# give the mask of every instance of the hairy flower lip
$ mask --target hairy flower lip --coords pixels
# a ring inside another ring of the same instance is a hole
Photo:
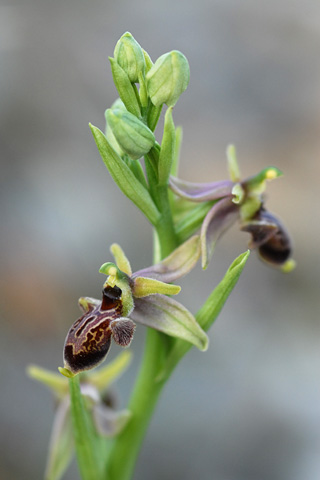
[[[102,291],[102,301],[83,296],[78,302],[83,314],[70,328],[65,341],[64,350],[64,366],[74,375],[93,368],[104,361],[110,348],[112,339],[119,345],[125,347],[130,345],[135,329],[134,321],[153,328],[173,337],[181,338],[195,345],[201,350],[206,350],[208,343],[208,337],[198,324],[192,314],[179,303],[168,296],[179,294],[180,287],[170,283],[186,274],[194,267],[200,256],[200,236],[193,236],[158,264],[133,273],[129,262],[120,246],[116,244],[111,245],[111,251],[115,258],[116,263],[108,262],[102,265],[100,272],[108,276]]]

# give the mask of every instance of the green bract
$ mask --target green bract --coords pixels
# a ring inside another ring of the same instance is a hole
[[[155,142],[155,138],[153,132],[140,120],[130,113],[121,109],[108,109],[105,114],[108,125],[111,127],[113,134],[121,149],[133,159],[138,159],[149,152]]]
[[[143,52],[139,44],[129,32],[125,32],[119,40],[116,45],[114,52],[114,57],[117,62],[127,74],[129,78],[132,83],[138,82],[139,73],[144,74],[145,70],[145,61]]]
[[[174,106],[178,100],[180,95],[185,91],[188,85],[190,76],[189,64],[185,56],[181,52],[174,50],[159,57],[155,63],[148,72],[146,76],[148,93],[154,106],[159,106],[164,103],[170,106]]]

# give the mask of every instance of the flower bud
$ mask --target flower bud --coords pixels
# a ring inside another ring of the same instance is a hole
[[[138,76],[141,71],[144,75],[145,69],[145,60],[143,52],[141,47],[130,33],[126,32],[119,40],[116,45],[114,52],[114,57],[116,61],[127,74],[132,84],[133,83],[138,82]]]
[[[140,120],[129,112],[122,109],[108,109],[105,114],[107,122],[110,127],[111,128],[115,138],[122,150],[126,153],[133,159],[138,159],[147,153],[148,153],[155,143],[155,137],[151,130]]]
[[[124,154],[124,152],[119,145],[113,134],[112,129],[108,125],[106,122],[106,137],[109,143],[112,147],[118,154],[121,158]],[[118,109],[126,111],[126,108],[120,98],[119,98],[112,104],[111,109]],[[106,119],[106,114],[107,110],[105,112],[105,117]]]
[[[168,106],[174,106],[178,100],[180,95],[185,91],[188,85],[190,76],[189,64],[185,56],[180,51],[172,51],[159,57],[146,75],[148,95],[150,96],[152,103],[156,106],[161,106],[164,102]]]

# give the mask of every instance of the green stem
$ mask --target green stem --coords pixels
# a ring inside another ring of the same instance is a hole
[[[95,436],[93,426],[90,421],[87,410],[84,404],[80,389],[79,374],[69,379],[70,396],[71,400],[71,412],[73,425],[75,445],[80,473],[83,480],[97,480],[101,478],[98,466],[100,463],[97,457],[98,452],[95,448]]]
[[[161,213],[160,218],[156,226],[156,231],[158,236],[161,249],[161,257],[164,258],[170,254],[178,245],[177,237],[175,231],[172,216],[169,200],[168,191],[168,186],[161,186],[157,185],[157,196],[156,194],[158,210],[159,209]]]
[[[130,422],[121,434],[117,438],[109,458],[107,479],[110,480],[130,480],[142,442],[164,383],[156,381],[161,368],[164,350],[162,335],[152,329],[148,329],[145,350],[141,368],[128,407],[132,415]]]
[[[128,407],[132,415],[131,419],[127,426],[115,440],[109,459],[107,470],[107,480],[130,480],[132,476],[133,471],[139,451],[155,407],[165,382],[164,380],[159,380],[159,375],[163,369],[166,357],[167,347],[167,339],[165,335],[152,329],[148,328],[145,349],[139,374],[134,387]],[[176,236],[174,230],[168,196],[168,191],[167,187],[163,188],[157,187],[156,195],[162,215],[160,221],[156,227],[157,240],[160,247],[161,257],[163,258],[173,251],[177,244]],[[162,260],[159,257],[156,261]]]

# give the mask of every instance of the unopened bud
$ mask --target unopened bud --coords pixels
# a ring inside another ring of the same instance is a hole
[[[132,84],[138,81],[139,72],[144,74],[145,70],[145,60],[143,52],[141,47],[131,34],[127,31],[119,40],[116,45],[114,52],[114,57],[116,61],[127,74]]]
[[[146,76],[147,82],[147,90],[152,102],[156,106],[161,106],[164,102],[168,106],[174,106],[178,100],[180,95],[185,91],[188,85],[190,76],[189,64],[185,56],[180,51],[172,51],[159,57],[155,63],[148,72]]]
[[[111,128],[115,138],[122,150],[126,153],[133,159],[138,159],[149,152],[155,143],[155,137],[151,130],[141,121],[132,114],[121,109],[108,109],[105,114],[107,122],[110,127]]]

